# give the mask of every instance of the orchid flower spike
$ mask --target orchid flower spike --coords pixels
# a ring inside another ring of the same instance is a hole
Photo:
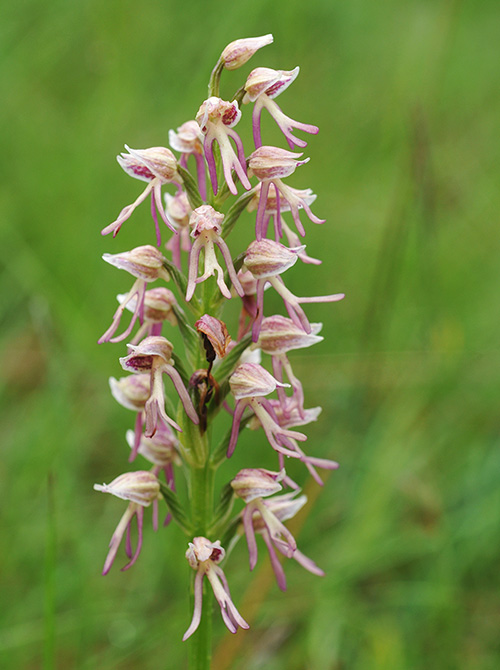
[[[153,437],[158,427],[159,419],[171,425],[175,430],[182,432],[180,426],[168,416],[165,410],[165,397],[162,376],[165,372],[171,379],[183,405],[185,411],[188,416],[196,425],[200,421],[179,373],[174,367],[172,358],[173,346],[166,338],[159,336],[146,337],[139,345],[128,345],[130,352],[126,357],[120,358],[120,363],[124,370],[138,374],[150,372],[151,393],[145,405],[146,437]]]
[[[146,284],[162,277],[166,282],[171,278],[163,265],[165,259],[161,252],[151,245],[144,245],[130,251],[117,254],[103,254],[103,260],[118,268],[125,270],[137,278],[130,291],[119,298],[120,304],[113,317],[111,325],[98,341],[98,343],[123,341],[130,333],[138,317],[142,320],[144,319]],[[127,329],[120,336],[113,336],[118,328],[123,313],[126,307],[131,307],[133,314],[131,321]]]
[[[212,542],[204,537],[196,537],[189,544],[186,557],[192,569],[196,571],[194,586],[194,608],[193,617],[190,625],[183,636],[183,641],[187,640],[197,629],[201,620],[203,592],[203,578],[207,577],[213,590],[216,599],[220,607],[223,620],[230,633],[236,633],[238,628],[248,629],[249,625],[243,618],[238,611],[232,600],[227,580],[223,571],[219,564],[225,558],[225,551],[221,546],[220,541]]]
[[[124,473],[108,484],[94,485],[94,490],[109,493],[130,502],[112,536],[103,570],[103,576],[108,573],[115,559],[118,548],[125,533],[127,533],[126,548],[127,555],[130,560],[121,570],[127,570],[133,565],[139,556],[142,545],[144,508],[156,503],[160,497],[160,487],[158,479],[152,472],[144,471]],[[131,525],[134,517],[137,517],[138,540],[135,553],[132,549],[131,536]]]
[[[267,239],[251,242],[247,250],[244,265],[253,275],[257,281],[256,291],[257,297],[257,308],[258,314],[253,326],[253,341],[257,342],[260,331],[263,317],[263,298],[265,285],[270,283],[283,299],[285,306],[290,317],[297,327],[302,328],[306,334],[312,333],[312,328],[300,304],[309,303],[335,302],[344,299],[344,294],[334,294],[325,296],[309,297],[297,297],[287,289],[280,275],[295,264],[299,254],[304,247],[290,249],[279,243]]]
[[[312,134],[316,134],[320,131],[316,126],[295,121],[283,113],[280,108],[274,100],[282,92],[295,80],[301,68],[297,67],[293,71],[276,70],[261,67],[253,70],[248,77],[244,88],[246,92],[243,103],[255,102],[252,116],[254,141],[256,149],[262,145],[261,137],[260,122],[262,110],[266,108],[274,119],[283,133],[291,149],[295,146],[305,147],[308,143],[296,137],[292,132],[294,128]]]
[[[216,258],[214,245],[218,247],[225,261],[229,276],[238,295],[243,296],[244,292],[237,277],[229,249],[221,235],[224,216],[209,205],[204,205],[195,209],[191,215],[190,224],[192,229],[191,236],[194,240],[190,254],[186,300],[190,301],[193,296],[196,284],[204,281],[209,277],[217,273],[217,284],[223,296],[229,299],[231,294],[224,281],[224,272]],[[197,278],[200,253],[204,248],[204,273]]]
[[[157,245],[160,246],[161,240],[157,212],[171,231],[175,233],[175,229],[166,215],[161,200],[161,189],[164,184],[169,183],[182,184],[182,179],[177,170],[177,162],[174,155],[167,147],[157,147],[141,150],[134,150],[125,145],[129,154],[123,153],[117,157],[117,161],[127,174],[137,179],[148,182],[146,189],[132,204],[125,207],[120,213],[117,219],[102,230],[101,235],[113,234],[113,238],[118,233],[124,222],[128,219],[139,204],[143,202],[150,193],[152,197],[151,210],[156,229]]]
[[[211,97],[203,102],[197,114],[196,119],[205,137],[204,142],[204,150],[214,194],[217,194],[218,188],[216,165],[213,150],[213,144],[216,140],[219,145],[225,179],[231,193],[237,195],[237,189],[231,173],[233,168],[245,189],[250,190],[251,186],[246,173],[246,164],[242,140],[233,128],[238,122],[241,116],[237,101],[228,102],[216,97]],[[234,140],[237,150],[237,156],[231,145],[230,139]]]

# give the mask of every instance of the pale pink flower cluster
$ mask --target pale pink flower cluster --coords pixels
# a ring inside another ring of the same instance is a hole
[[[232,632],[249,626],[235,607],[221,563],[239,535],[246,536],[251,570],[255,567],[258,555],[256,535],[262,536],[280,589],[287,587],[279,555],[292,558],[312,574],[323,576],[322,570],[299,550],[295,539],[284,523],[302,508],[307,498],[285,472],[287,459],[303,463],[319,485],[323,483],[315,468],[334,470],[337,462],[305,453],[306,434],[296,429],[317,420],[321,407],[306,408],[302,383],[291,368],[290,353],[322,342],[320,323],[310,323],[302,304],[336,302],[344,297],[343,293],[302,297],[290,292],[281,276],[300,260],[309,265],[322,262],[307,255],[301,240],[307,232],[300,216],[302,209],[313,224],[326,223],[310,210],[316,196],[310,188],[293,188],[286,180],[310,160],[292,149],[308,146],[299,133],[317,134],[317,126],[293,120],[283,112],[274,99],[290,87],[300,72],[257,67],[250,72],[233,101],[220,96],[221,73],[241,68],[261,48],[272,43],[272,35],[233,41],[224,49],[212,73],[207,97],[192,118],[168,134],[170,148],[157,147],[120,154],[116,159],[127,174],[148,184],[142,193],[101,231],[115,236],[149,194],[157,246],[145,245],[120,253],[103,255],[105,261],[135,277],[131,289],[118,296],[119,306],[99,343],[128,341],[126,354],[118,359],[128,377],[110,379],[111,392],[119,404],[135,413],[135,428],[126,433],[131,462],[143,457],[151,469],[126,473],[95,489],[124,499],[129,503],[112,537],[103,572],[108,573],[124,536],[129,568],[137,559],[142,545],[145,507],[152,507],[154,529],[158,527],[158,502],[164,497],[169,508],[165,523],[175,519],[190,538],[185,556],[194,572],[194,615],[183,639],[189,638],[200,626],[204,577],[213,589],[225,625]],[[277,456],[277,470],[243,468],[232,480],[227,507],[203,526],[190,519],[192,498],[184,506],[177,496],[174,470],[181,467],[193,486],[190,469],[205,467],[214,454],[206,445],[207,427],[222,406],[232,413],[232,428],[221,453],[233,456],[243,425],[262,432]],[[255,239],[244,249],[230,249],[227,239],[239,217],[255,211]],[[272,116],[291,150],[263,144],[260,120],[264,109]],[[253,148],[247,152],[236,129],[247,105],[252,105]],[[220,318],[227,299],[241,301],[235,339],[231,339],[227,325]],[[282,298],[285,314],[265,314],[264,293],[269,286]],[[180,353],[162,331],[178,329],[185,351]],[[243,501],[244,508],[230,518],[234,498]],[[133,520],[137,521],[138,543],[132,548],[131,529]],[[162,247],[160,220],[165,223],[170,237]],[[132,313],[129,323],[119,328],[126,311]],[[170,289],[160,284],[169,281]]]

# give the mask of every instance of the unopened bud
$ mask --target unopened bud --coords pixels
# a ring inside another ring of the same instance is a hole
[[[245,64],[254,54],[259,49],[274,42],[272,34],[268,34],[260,37],[239,39],[226,46],[221,55],[220,60],[224,63],[224,67],[229,70],[234,70]]]

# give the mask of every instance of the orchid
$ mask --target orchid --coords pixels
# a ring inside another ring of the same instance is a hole
[[[118,233],[122,225],[131,215],[139,204],[143,202],[150,193],[152,197],[151,209],[156,231],[157,243],[159,247],[161,243],[161,237],[157,215],[157,212],[170,230],[175,233],[175,229],[167,217],[161,201],[161,189],[164,184],[169,183],[179,184],[183,181],[178,172],[175,157],[170,150],[164,147],[158,147],[142,150],[134,150],[125,145],[129,154],[123,153],[117,157],[117,161],[127,174],[137,179],[148,182],[148,186],[134,202],[122,209],[117,219],[102,230],[101,235],[113,234],[113,238]]]
[[[128,343],[118,362],[129,375],[109,382],[112,395],[120,405],[135,413],[135,425],[125,433],[126,455],[130,462],[144,459],[150,469],[127,473],[94,488],[126,500],[128,505],[113,534],[102,573],[108,574],[124,539],[129,569],[138,559],[145,536],[144,521],[145,507],[152,507],[153,529],[158,529],[159,506],[163,500],[167,508],[164,525],[176,523],[186,538],[193,608],[191,620],[183,636],[192,649],[193,668],[210,670],[212,589],[224,623],[231,633],[250,627],[234,603],[225,573],[238,563],[231,549],[245,535],[251,571],[258,561],[258,536],[263,537],[280,590],[287,586],[280,555],[293,559],[316,577],[324,572],[297,547],[297,540],[285,523],[307,503],[300,480],[287,473],[288,463],[304,463],[303,474],[324,485],[316,469],[336,470],[337,461],[310,454],[307,427],[320,416],[321,407],[306,407],[306,389],[291,361],[291,352],[320,343],[322,324],[309,321],[303,304],[336,302],[345,298],[342,293],[299,298],[285,286],[282,275],[300,260],[310,266],[322,262],[306,254],[301,209],[314,224],[326,223],[310,211],[317,195],[310,188],[296,189],[285,182],[310,159],[292,149],[307,145],[295,132],[318,133],[317,126],[296,122],[279,109],[274,99],[295,81],[299,68],[290,71],[256,67],[229,101],[220,96],[221,76],[230,77],[274,40],[271,35],[234,40],[224,48],[210,75],[208,97],[202,101],[195,118],[168,132],[170,149],[162,147],[124,152],[117,161],[130,176],[148,182],[144,192],[101,232],[115,234],[150,193],[158,246],[160,242],[159,217],[172,233],[161,250],[146,244],[122,253],[103,255],[105,261],[135,277],[129,292],[117,295],[119,305],[99,343]],[[242,457],[257,458],[257,452],[245,455],[240,434],[248,427],[251,447],[265,437],[277,463],[276,470],[248,466],[226,477],[220,495],[215,498],[215,482],[224,481],[217,472],[237,450]],[[293,151],[263,142],[260,120],[263,108],[269,110]],[[255,147],[246,152],[236,128],[249,102],[254,102],[252,124]],[[264,314],[264,291],[270,287],[281,296],[286,314]],[[180,557],[186,548],[172,535],[172,548]],[[233,231],[238,226],[247,237],[238,247]],[[133,313],[127,325],[120,328],[127,311]],[[164,186],[171,184],[171,192],[161,193]],[[131,542],[136,523],[137,543]],[[210,194],[206,181],[207,172],[212,186]],[[240,226],[240,216],[249,222]]]

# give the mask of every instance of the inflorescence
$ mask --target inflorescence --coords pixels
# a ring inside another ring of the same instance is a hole
[[[152,467],[118,476],[111,484],[93,487],[129,502],[112,537],[102,574],[109,572],[124,537],[128,561],[123,570],[130,568],[138,558],[142,546],[145,508],[151,507],[153,527],[158,530],[159,502],[168,504],[164,526],[174,519],[190,538],[185,556],[194,572],[192,588],[195,613],[183,639],[190,637],[201,623],[204,576],[209,580],[227,629],[249,628],[232,600],[222,564],[239,537],[246,536],[251,570],[258,558],[256,534],[262,536],[280,589],[287,588],[280,555],[293,559],[313,574],[322,575],[322,570],[299,550],[295,539],[284,523],[300,510],[308,499],[285,472],[287,458],[302,462],[319,484],[323,484],[316,469],[336,469],[338,463],[310,455],[305,446],[307,435],[297,430],[317,419],[322,408],[305,408],[302,384],[293,372],[288,355],[322,341],[320,323],[310,323],[301,305],[312,302],[334,302],[343,299],[343,294],[299,298],[287,288],[282,275],[296,263],[318,264],[322,261],[307,256],[301,240],[306,234],[301,212],[314,224],[325,223],[310,210],[316,196],[310,188],[296,189],[285,180],[310,159],[292,150],[306,147],[307,142],[294,133],[317,134],[318,127],[296,121],[285,115],[274,100],[295,81],[300,68],[288,71],[259,67],[253,70],[230,102],[219,97],[221,73],[243,66],[257,50],[273,41],[272,35],[234,41],[225,48],[211,75],[208,97],[193,118],[168,134],[170,148],[130,149],[116,158],[127,174],[146,183],[146,189],[101,232],[115,236],[149,195],[157,246],[144,245],[122,253],[103,255],[105,261],[135,277],[129,292],[118,296],[118,309],[98,343],[129,341],[127,354],[118,359],[127,376],[109,379],[112,394],[119,403],[136,414],[134,429],[127,432],[131,463],[139,454]],[[214,471],[233,455],[243,427],[262,431],[276,455],[276,471],[249,467],[238,472],[221,493],[219,505],[199,506],[199,499],[211,500],[199,487],[210,487]],[[255,212],[255,237],[245,250],[231,250],[226,241],[243,211]],[[262,144],[261,116],[264,109],[275,120],[291,150]],[[252,105],[253,151],[247,155],[236,128],[242,116],[241,106]],[[221,315],[228,300],[241,302],[236,337],[232,339]],[[226,437],[217,445],[209,444],[210,426],[219,414],[227,417],[228,411],[232,416]],[[265,289],[270,286],[281,296],[287,316],[265,313]],[[164,334],[177,328],[185,350],[179,355]],[[184,501],[175,489],[178,471],[185,475],[189,500]],[[237,498],[245,505],[238,513],[232,510]],[[169,238],[162,248],[162,230]],[[171,281],[173,291],[160,284]]]

